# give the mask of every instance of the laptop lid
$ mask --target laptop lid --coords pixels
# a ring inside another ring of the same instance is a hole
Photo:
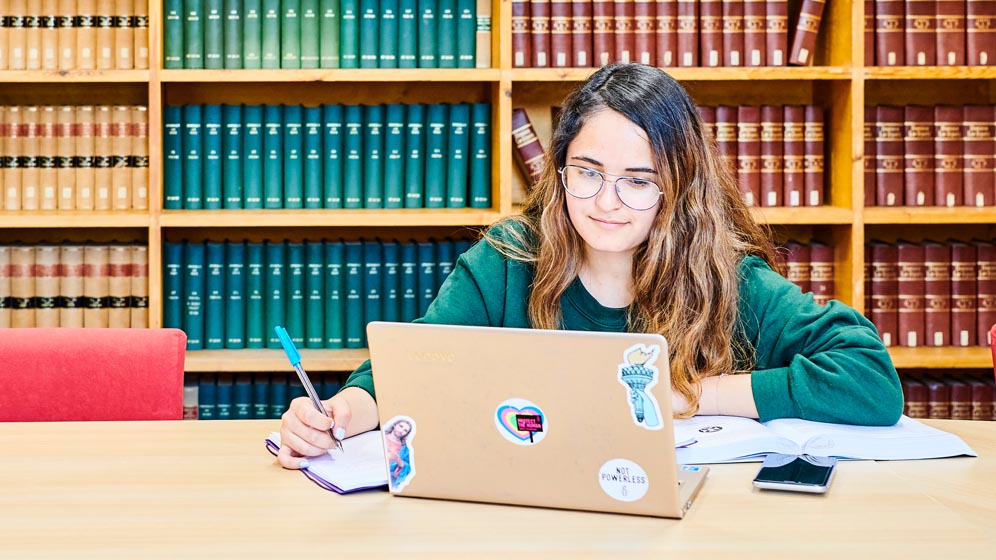
[[[652,334],[606,333],[374,322],[367,327],[380,418],[387,453],[390,490],[399,495],[672,517],[681,517],[705,479],[706,467],[688,467],[680,472],[675,457],[667,347],[664,337]]]

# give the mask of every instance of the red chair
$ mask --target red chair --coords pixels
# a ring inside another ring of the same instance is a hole
[[[182,418],[183,382],[186,336],[182,330],[173,329],[0,328],[0,421],[174,420]]]

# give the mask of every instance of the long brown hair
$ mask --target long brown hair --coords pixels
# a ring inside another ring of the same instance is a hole
[[[565,164],[568,146],[591,115],[603,109],[614,109],[642,128],[648,136],[663,192],[648,239],[637,249],[633,259],[634,300],[628,309],[629,331],[659,333],[669,341],[672,387],[691,404],[687,416],[695,413],[699,402],[698,380],[710,376],[751,370],[754,352],[738,333],[739,264],[744,255],[757,255],[772,264],[773,247],[769,238],[752,218],[731,172],[720,161],[713,141],[704,137],[700,116],[684,88],[662,70],[639,64],[616,64],[598,70],[564,101],[541,179],[528,196],[522,214],[506,219],[499,235],[486,235],[490,242],[507,257],[535,265],[535,275],[527,309],[533,328],[562,329],[560,298],[579,273],[585,257],[584,242],[571,224],[557,170]]]

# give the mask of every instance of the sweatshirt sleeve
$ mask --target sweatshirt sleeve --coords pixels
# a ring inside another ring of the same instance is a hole
[[[803,294],[795,285],[772,270],[760,259],[749,257],[741,266],[741,326],[755,353],[755,365],[752,375],[752,390],[761,421],[789,417],[825,422],[867,425],[892,425],[898,421],[903,409],[903,397],[897,372],[873,324],[851,307],[835,300],[824,306],[815,303],[811,294]]]

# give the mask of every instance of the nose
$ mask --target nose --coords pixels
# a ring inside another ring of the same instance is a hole
[[[613,210],[623,206],[618,194],[615,181],[603,179],[602,187],[597,194],[595,198],[595,202],[598,207],[603,210]]]

